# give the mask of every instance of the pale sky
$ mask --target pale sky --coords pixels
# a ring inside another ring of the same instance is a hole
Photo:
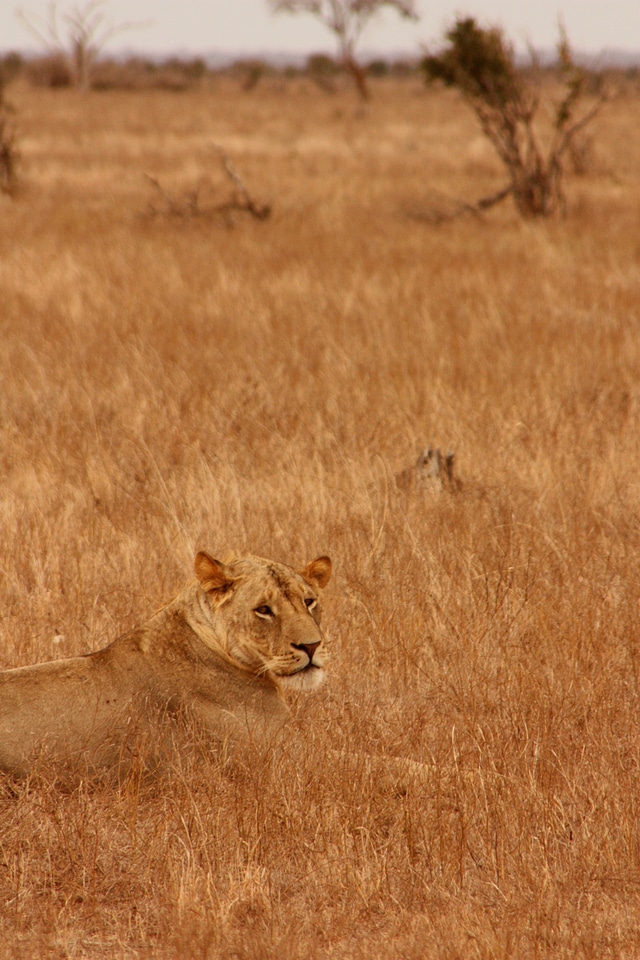
[[[226,52],[243,53],[284,53],[334,52],[332,37],[326,29],[309,15],[271,14],[266,0],[106,0],[103,7],[107,21],[116,24],[134,21],[149,21],[148,25],[117,35],[105,49],[112,54],[127,48],[150,54]],[[370,24],[360,43],[361,50],[418,52],[421,44],[437,44],[446,28],[457,14],[470,14],[481,22],[501,25],[518,48],[524,49],[529,41],[536,49],[552,49],[556,43],[558,17],[562,16],[574,50],[595,53],[610,50],[640,51],[640,0],[500,0],[469,0],[459,3],[442,0],[417,0],[422,19],[417,23],[406,22],[386,9]],[[46,17],[51,0],[0,0],[0,49],[37,50],[38,46],[15,14],[20,8],[32,15]],[[85,6],[84,0],[59,0],[58,9],[62,11]]]

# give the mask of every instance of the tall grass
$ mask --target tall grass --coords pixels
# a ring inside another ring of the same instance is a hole
[[[640,951],[639,529],[640,381],[639,297],[640,153],[637,98],[618,101],[598,121],[592,170],[568,184],[569,218],[525,225],[508,205],[480,221],[458,220],[435,228],[416,218],[437,192],[473,198],[500,186],[501,172],[456,96],[390,80],[380,84],[368,113],[358,117],[347,94],[330,97],[300,82],[243,93],[222,81],[211,91],[84,94],[13,88],[20,124],[23,188],[16,200],[0,200],[1,668],[88,652],[148,616],[189,578],[195,549],[249,551],[298,564],[327,551],[337,573],[327,592],[325,621],[332,643],[331,681],[319,694],[292,703],[291,736],[302,748],[272,756],[243,756],[231,768],[214,754],[188,757],[158,778],[60,788],[46,779],[3,786],[0,796],[0,956],[274,958],[635,957]],[[273,201],[273,219],[227,228],[204,219],[146,219],[149,173],[179,192],[203,178],[223,191],[214,143],[223,147],[257,196]],[[427,443],[455,449],[460,491],[399,490],[394,478]],[[336,761],[336,750],[421,760],[425,774],[395,784]]]

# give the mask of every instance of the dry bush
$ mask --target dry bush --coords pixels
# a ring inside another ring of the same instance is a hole
[[[336,93],[336,79],[340,72],[340,66],[335,59],[323,53],[318,53],[309,55],[306,60],[305,71],[308,76],[318,85],[318,87],[328,93]]]
[[[91,69],[89,85],[93,90],[159,90],[182,92],[199,84],[206,72],[206,66],[200,59],[186,60],[170,59],[161,63],[142,58],[129,58],[123,61],[104,59],[96,60]],[[58,54],[32,58],[25,65],[24,72],[29,81],[37,87],[61,88],[73,86],[73,74],[65,58]]]
[[[6,108],[0,101],[0,192],[9,195],[14,193],[17,182],[18,151],[14,126]]]
[[[572,218],[528,224],[504,207],[485,225],[469,219],[430,229],[399,212],[425,185],[452,193],[495,189],[500,165],[468,140],[468,116],[448,91],[425,97],[417,79],[382,81],[368,116],[354,119],[348,95],[328,98],[310,82],[294,81],[278,95],[261,85],[247,98],[233,81],[177,98],[157,92],[76,95],[17,86],[14,96],[24,130],[25,202],[9,205],[0,225],[3,350],[0,354],[1,667],[86,652],[147,616],[184,584],[196,546],[243,549],[297,563],[326,550],[337,565],[324,614],[333,653],[332,678],[324,693],[292,704],[292,750],[228,763],[204,747],[159,776],[60,788],[47,777],[4,786],[0,798],[0,955],[13,957],[398,958],[633,958],[640,952],[639,585],[640,340],[637,335],[640,136],[627,120],[637,103],[614,104],[600,122],[618,177],[589,172],[571,185]],[[240,230],[215,233],[199,219],[146,222],[134,216],[146,198],[141,168],[188,179],[209,157],[212,140],[229,152],[258,194],[278,197],[270,221]],[[456,491],[400,490],[394,479],[426,443],[456,451]],[[424,771],[390,782],[340,759],[340,751],[419,760]]]
[[[65,58],[59,54],[52,54],[31,59],[27,61],[24,72],[26,77],[34,86],[55,89],[68,87],[72,86],[72,72]]]
[[[17,187],[19,156],[14,118],[14,107],[7,101],[4,90],[6,79],[0,71],[0,194],[12,195]]]
[[[520,214],[526,218],[552,215],[565,209],[563,182],[567,155],[576,154],[578,140],[582,139],[585,126],[591,122],[604,101],[605,92],[587,110],[580,105],[588,79],[586,72],[577,66],[565,31],[561,25],[558,47],[558,67],[561,95],[551,109],[549,142],[545,145],[535,122],[540,104],[540,76],[525,81],[523,72],[517,68],[514,51],[499,28],[482,28],[471,17],[459,17],[446,35],[448,46],[438,54],[425,56],[423,66],[427,81],[441,80],[448,86],[458,89],[479,120],[481,128],[501,159],[509,178],[509,187],[475,205],[478,210],[493,205],[510,193]]]
[[[0,56],[0,86],[5,87],[19,76],[23,72],[25,62],[23,56],[17,52],[13,51]]]
[[[259,221],[267,221],[271,214],[271,206],[253,196],[232,162],[223,150],[218,150],[227,186],[225,197],[221,201],[219,186],[212,184],[209,178],[202,176],[195,186],[178,194],[169,193],[153,176],[146,176],[160,202],[150,203],[146,211],[146,216],[151,219],[168,217],[182,219],[203,218],[209,221],[217,221],[229,228],[234,227],[240,219],[252,218]],[[229,182],[232,189],[228,192]]]

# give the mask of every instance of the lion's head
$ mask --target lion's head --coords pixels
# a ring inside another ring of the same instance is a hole
[[[326,658],[325,641],[320,628],[321,592],[330,580],[332,569],[330,558],[322,556],[310,562],[300,572],[286,565],[256,557],[235,558],[220,562],[202,550],[195,558],[195,571],[215,628],[215,645],[229,658],[257,675],[269,675],[284,687],[311,691],[323,681]]]

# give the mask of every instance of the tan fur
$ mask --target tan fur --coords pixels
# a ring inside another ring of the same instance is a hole
[[[191,716],[206,734],[219,742],[260,739],[278,732],[288,713],[281,691],[291,688],[312,690],[322,682],[326,651],[320,627],[320,593],[331,577],[331,561],[321,556],[299,572],[286,565],[251,556],[220,562],[201,551],[194,560],[198,582],[187,587],[176,599],[141,626],[115,640],[109,646],[88,655],[0,672],[0,770],[19,775],[28,774],[39,755],[75,768],[98,769],[123,763],[139,731],[145,730],[156,745],[172,735],[174,716]]]

